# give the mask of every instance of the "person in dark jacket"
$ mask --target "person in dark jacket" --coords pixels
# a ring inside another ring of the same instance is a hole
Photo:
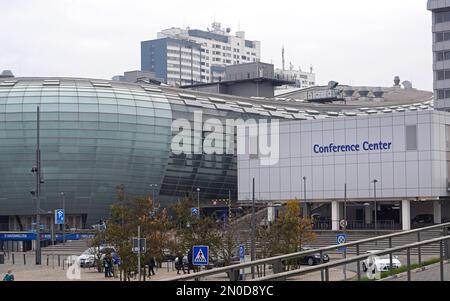
[[[154,257],[152,256],[149,261],[149,265],[148,263],[149,269],[149,276],[155,275],[155,273],[154,269],[156,266],[156,262]]]
[[[182,253],[178,253],[178,254],[175,260],[175,267],[177,271],[178,276],[179,275],[181,270],[183,270],[183,274],[186,274],[185,267],[183,261],[183,257],[184,257]]]
[[[108,255],[105,255],[103,262],[105,273],[105,278],[112,277],[112,258],[111,254],[106,254]]]
[[[191,248],[188,253],[188,274],[190,274],[190,271],[192,268],[193,272],[195,272],[193,264],[193,252]]]

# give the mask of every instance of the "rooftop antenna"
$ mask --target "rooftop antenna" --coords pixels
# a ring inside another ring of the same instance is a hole
[[[282,69],[284,73],[285,70],[285,49],[283,44],[282,51]]]

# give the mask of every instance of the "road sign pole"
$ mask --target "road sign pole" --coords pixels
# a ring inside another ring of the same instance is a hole
[[[138,281],[141,281],[141,247],[140,230],[140,226],[138,226],[138,278],[139,276]]]
[[[345,184],[344,187],[344,224],[343,228],[344,234],[346,237],[347,217],[347,184]],[[344,281],[348,280],[347,279],[347,273],[346,264],[344,264],[343,267],[343,271]],[[343,257],[345,260],[347,256],[346,252],[346,248],[343,253]]]

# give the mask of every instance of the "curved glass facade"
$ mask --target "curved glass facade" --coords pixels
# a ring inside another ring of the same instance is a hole
[[[125,85],[116,85],[112,87],[94,87],[90,81],[62,80],[58,86],[46,86],[42,80],[21,80],[12,87],[0,87],[0,215],[10,215],[33,214],[35,206],[30,193],[34,186],[34,178],[30,171],[35,162],[36,130],[36,115],[37,105],[41,110],[41,135],[42,169],[45,182],[42,186],[41,208],[46,211],[61,207],[61,191],[66,192],[66,213],[87,215],[87,223],[92,223],[108,214],[110,204],[116,200],[116,186],[124,183],[127,194],[136,195],[148,194],[148,183],[161,183],[170,153],[172,111],[166,97],[150,95],[139,86]]]
[[[45,182],[42,186],[41,207],[45,212],[62,207],[60,192],[65,191],[67,215],[81,215],[88,218],[83,223],[88,226],[108,216],[110,205],[117,200],[116,187],[123,183],[126,192],[130,197],[152,194],[150,184],[158,184],[156,194],[163,207],[201,188],[200,199],[205,200],[228,198],[229,191],[235,199],[237,195],[237,160],[235,155],[220,155],[190,154],[176,155],[171,152],[172,133],[171,126],[174,119],[186,119],[193,124],[194,112],[202,112],[204,119],[215,118],[219,120],[245,118],[253,115],[242,108],[216,104],[205,100],[187,100],[176,90],[172,93],[141,85],[116,82],[96,82],[85,79],[58,79],[23,78],[0,84],[0,216],[35,215],[35,203],[30,193],[34,186],[34,177],[30,170],[35,164],[36,130],[36,112],[39,105],[41,112],[41,150],[43,178]]]

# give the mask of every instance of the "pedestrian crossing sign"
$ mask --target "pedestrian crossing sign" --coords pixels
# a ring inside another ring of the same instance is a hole
[[[193,259],[192,261],[193,265],[208,265],[209,263],[209,247],[207,246],[194,246],[193,249]]]

